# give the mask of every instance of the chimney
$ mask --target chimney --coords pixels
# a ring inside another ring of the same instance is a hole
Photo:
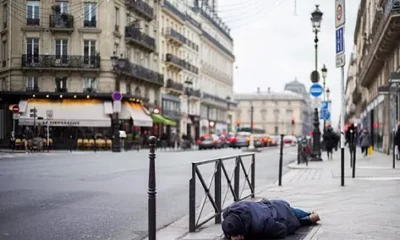
[[[260,93],[260,87],[257,87],[257,93]]]
[[[272,92],[271,91],[270,87],[268,87],[268,93]]]

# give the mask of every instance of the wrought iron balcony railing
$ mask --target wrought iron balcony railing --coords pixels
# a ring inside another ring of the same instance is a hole
[[[185,68],[186,67],[186,63],[185,60],[181,59],[176,56],[172,54],[168,54],[170,53],[166,54],[166,61],[169,62],[170,62],[182,68]]]
[[[198,89],[196,89],[196,90],[192,88],[188,88],[186,92],[186,96],[187,95],[199,98],[201,97],[201,91]]]
[[[125,3],[128,9],[134,10],[137,13],[141,15],[147,19],[148,20],[152,20],[154,17],[154,10],[152,7],[142,0],[126,0]]]
[[[183,92],[184,90],[184,85],[181,83],[176,82],[171,79],[168,79],[166,85],[166,87],[172,89]]]
[[[147,48],[148,50],[155,51],[156,47],[155,39],[146,34],[141,32],[136,26],[132,25],[125,27],[125,36],[127,39],[127,40],[131,39],[132,40],[137,44],[141,45],[143,47]]]
[[[40,19],[38,18],[28,18],[26,19],[27,21],[27,25],[30,26],[40,26]]]
[[[97,21],[95,20],[84,20],[84,27],[91,28],[96,28],[97,24]]]
[[[168,28],[168,32],[167,34],[172,38],[173,38],[178,41],[182,43],[182,44],[186,44],[188,40],[187,38],[172,28]]]
[[[124,65],[121,70],[122,72],[123,73],[136,78],[149,82],[156,84],[161,86],[164,85],[164,76],[161,74],[157,72],[151,70],[139,65],[132,63],[127,59],[121,59],[124,63]]]
[[[70,14],[63,14],[65,13],[57,15],[57,14],[50,15],[49,20],[49,24],[50,28],[55,29],[73,29],[74,27],[74,16]]]
[[[96,69],[100,68],[100,56],[93,56],[71,55],[66,56],[48,55],[31,55],[23,54],[22,57],[22,67],[27,68],[67,68],[71,69],[76,68],[83,68]]]

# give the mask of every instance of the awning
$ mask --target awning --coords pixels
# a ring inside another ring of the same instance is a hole
[[[63,127],[63,126],[70,127],[111,127],[111,120],[105,111],[106,109],[107,101],[105,104],[103,101],[92,99],[61,99],[57,100],[41,99],[36,99],[32,98],[27,100],[27,104],[26,111],[20,115],[19,121],[19,125],[24,125],[31,126],[35,124],[38,125],[47,125],[48,122],[50,126]],[[33,114],[32,109],[36,109],[36,121],[34,121]]]
[[[152,118],[154,123],[158,124],[162,124],[172,126],[176,126],[176,121],[168,119],[159,114],[152,114]]]
[[[151,117],[144,112],[141,105],[137,103],[125,102],[122,105],[120,114],[119,115],[119,119],[121,119],[126,120],[132,118],[134,126],[143,127],[152,127],[153,125],[153,121]]]

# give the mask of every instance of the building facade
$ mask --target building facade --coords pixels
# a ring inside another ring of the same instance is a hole
[[[233,64],[235,59],[233,53],[233,40],[229,34],[229,30],[207,6],[197,1],[164,0],[162,4],[162,10],[160,23],[161,31],[160,41],[162,61],[160,72],[164,74],[166,81],[163,89],[162,98],[163,114],[180,122],[175,130],[181,134],[190,135],[197,139],[202,134],[226,132],[232,130],[233,114],[236,104],[233,100]]]
[[[0,108],[1,126],[0,139],[4,142],[12,127],[13,122],[9,106],[13,104],[19,105],[20,113],[16,131],[21,131],[18,126],[31,126],[35,124],[50,124],[52,136],[59,145],[65,144],[67,136],[82,137],[91,137],[100,134],[111,138],[115,138],[115,131],[122,130],[129,132],[134,128],[138,131],[143,127],[149,130],[153,125],[152,119],[142,110],[145,105],[159,106],[160,89],[163,85],[163,75],[159,73],[160,58],[159,54],[157,13],[161,6],[157,1],[90,1],[84,2],[80,0],[58,1],[34,1],[10,0],[2,2],[0,14],[3,21],[1,35],[2,36],[0,76]],[[122,93],[121,104],[112,105],[112,95],[114,91]],[[86,107],[75,107],[81,105]]]
[[[345,115],[345,121],[346,123],[353,120],[355,116],[361,114],[359,113],[357,114],[356,110],[356,106],[354,102],[358,103],[361,99],[362,96],[361,91],[355,91],[357,87],[356,82],[357,75],[356,74],[356,54],[353,52],[350,57],[350,61],[348,65],[347,76],[345,87],[345,102],[346,106]],[[361,89],[359,86],[357,88]]]
[[[251,108],[253,105],[253,127],[256,128],[264,129],[267,134],[276,135],[280,134],[301,136],[308,135],[309,127],[307,122],[306,122],[309,106],[303,95],[291,91],[273,92],[269,89],[265,92],[261,92],[259,88],[256,93],[242,94],[235,94],[235,98],[238,103],[238,107],[236,111],[236,118],[241,127],[251,127]]]
[[[389,152],[391,148],[391,133],[395,123],[399,120],[399,111],[394,106],[395,112],[390,109],[390,99],[388,95],[383,94],[388,87],[388,83],[391,73],[399,71],[400,63],[400,44],[398,40],[400,36],[400,0],[387,0],[383,1],[373,0],[362,0],[359,7],[356,26],[354,36],[354,43],[356,47],[356,86],[354,90],[356,95],[361,94],[360,98],[353,98],[353,102],[356,107],[356,113],[355,117],[360,118],[362,122],[362,127],[368,130],[371,136],[371,141],[375,149],[379,151]],[[393,105],[399,106],[398,102]]]

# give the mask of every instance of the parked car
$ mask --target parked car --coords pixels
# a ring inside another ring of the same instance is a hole
[[[250,134],[246,133],[240,133],[235,136],[231,137],[229,141],[229,146],[233,148],[237,148],[248,147],[250,142]]]
[[[222,143],[219,136],[212,134],[214,135],[202,135],[198,142],[199,150],[208,149],[218,149],[222,148]]]

